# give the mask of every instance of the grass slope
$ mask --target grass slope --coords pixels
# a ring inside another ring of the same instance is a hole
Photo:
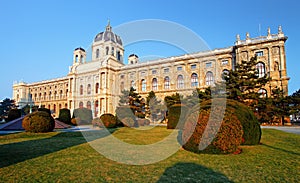
[[[107,159],[89,146],[80,132],[72,133],[61,133],[55,132],[43,134],[37,134],[23,133],[0,136],[0,182],[296,182],[300,180],[299,170],[300,168],[300,136],[270,129],[263,129],[262,141],[262,145],[254,146],[242,146],[243,153],[239,155],[221,155],[195,154],[181,149],[176,153],[167,159],[157,163],[143,166],[137,166],[121,164]],[[157,127],[150,130],[138,130],[127,128],[116,129],[112,135],[128,143],[139,144],[150,144],[158,141],[171,133],[163,127]]]

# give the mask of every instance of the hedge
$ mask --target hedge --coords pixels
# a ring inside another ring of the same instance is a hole
[[[212,109],[206,106],[199,108],[193,108],[186,118],[183,129],[179,134],[179,139],[180,139],[184,149],[197,153],[203,153],[224,154],[237,152],[239,146],[242,142],[243,131],[242,126],[237,116],[230,110],[225,109],[222,105],[217,105],[214,109],[214,113],[211,117],[210,114]],[[211,120],[209,125],[207,127],[209,120]],[[224,117],[222,112],[225,110]],[[205,135],[205,131],[209,132]],[[217,119],[223,119],[220,121]]]
[[[76,122],[78,125],[83,124],[91,124],[93,118],[92,115],[92,111],[90,109],[84,108],[78,108],[76,109],[75,109],[73,113],[73,117],[71,118],[76,118]]]
[[[59,114],[59,118],[58,116],[59,121],[63,122],[67,124],[72,124],[71,121],[71,117],[70,110],[66,108],[62,108],[64,109],[60,109]]]
[[[26,130],[24,131],[36,133],[43,132],[52,132],[55,126],[55,122],[52,116],[48,113],[44,111],[37,111],[25,116],[25,117],[22,122],[22,127]]]
[[[188,108],[185,105],[181,104],[174,104],[168,108],[167,123],[167,129],[182,129],[185,117],[187,112],[188,112]]]

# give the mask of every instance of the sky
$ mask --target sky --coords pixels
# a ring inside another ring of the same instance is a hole
[[[189,0],[111,0],[107,1],[93,0],[86,1],[70,0],[53,0],[49,1],[31,0],[22,1],[16,0],[0,0],[0,61],[1,65],[0,78],[0,100],[12,97],[12,86],[14,81],[23,81],[29,83],[66,76],[72,63],[73,50],[78,47],[82,47],[88,50],[96,34],[103,31],[109,19],[113,28],[128,22],[147,19],[154,19],[170,21],[181,25],[197,34],[208,44],[211,49],[233,46],[236,34],[240,34],[243,40],[247,31],[251,38],[267,34],[267,28],[271,27],[271,33],[277,33],[278,26],[282,25],[283,32],[288,38],[286,45],[287,71],[290,78],[289,85],[289,95],[300,88],[300,84],[298,56],[300,52],[300,27],[299,18],[300,2],[296,0],[276,0],[226,1],[219,0],[211,1]],[[142,57],[152,55],[162,57],[181,55],[183,51],[160,43],[153,47],[153,43],[145,42],[146,43],[125,46],[125,57],[133,52]]]

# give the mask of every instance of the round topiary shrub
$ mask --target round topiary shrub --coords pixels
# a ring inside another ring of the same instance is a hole
[[[76,126],[77,124],[78,119],[74,118],[72,118],[71,121],[71,125],[72,125]],[[80,120],[79,119],[79,121],[80,121]]]
[[[76,108],[78,109],[74,109],[73,114],[73,118],[76,118],[76,121],[77,125],[91,124],[93,118],[92,113],[92,111],[90,109],[86,108]]]
[[[8,113],[8,117],[7,120],[8,122],[16,119],[21,117],[21,110],[19,109],[10,109]]]
[[[22,127],[26,130],[24,131],[37,133],[42,132],[52,132],[55,126],[55,122],[52,116],[47,113],[48,112],[41,111],[37,111],[25,116],[25,117],[22,122]]]
[[[262,131],[261,133],[261,128],[259,122],[253,112],[245,105],[237,101],[233,100],[227,99],[226,104],[226,108],[236,115],[241,124],[243,128],[243,136],[242,145],[258,145],[260,142]],[[204,108],[210,108],[211,104],[211,100],[208,100],[201,103],[201,107]],[[216,99],[214,100],[218,100],[220,99]]]
[[[185,121],[183,130],[179,133],[181,141],[184,149],[197,153],[205,153],[222,154],[233,153],[238,151],[238,147],[241,143],[243,134],[242,126],[237,117],[232,111],[225,109],[221,106],[217,105],[214,109],[214,113],[211,117],[210,114],[212,109],[204,107],[200,108],[193,108],[187,117]],[[222,119],[222,110],[225,110],[225,113],[222,121],[218,121],[218,119]],[[211,120],[209,124],[207,123]]]
[[[71,124],[71,117],[70,110],[66,108],[62,108],[64,109],[60,109],[59,114],[59,121],[63,122],[67,124]]]
[[[167,129],[182,129],[184,121],[184,119],[188,110],[188,109],[185,105],[181,104],[175,104],[170,107],[169,107],[168,111],[167,120]]]
[[[102,114],[100,117],[100,119],[103,124],[106,128],[113,128],[117,126],[117,122],[116,117],[112,114],[108,113],[106,114]]]

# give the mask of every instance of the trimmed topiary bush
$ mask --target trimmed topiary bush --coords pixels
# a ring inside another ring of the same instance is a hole
[[[220,116],[225,108],[218,104],[214,109],[214,115],[210,116],[211,111],[210,107],[205,106],[200,108],[193,108],[187,117],[185,121],[183,130],[179,134],[179,139],[180,139],[184,149],[197,153],[203,153],[224,154],[237,152],[239,146],[242,142],[242,138],[243,134],[242,126],[237,117],[231,110],[225,110],[224,117]],[[217,121],[218,117],[221,117],[218,119],[224,119],[221,121]],[[209,120],[211,120],[209,126],[208,124]],[[205,131],[208,132],[206,135]]]
[[[72,118],[71,121],[71,125],[72,125],[76,126],[77,124],[77,120],[79,119],[74,118]],[[79,121],[80,121],[81,120],[79,120]]]
[[[42,111],[36,111],[36,112],[26,115],[22,122],[22,126],[27,132],[40,133],[49,132],[53,131],[53,130],[55,126],[55,122],[52,116],[47,113],[48,112]]]
[[[91,124],[93,118],[92,115],[92,111],[90,109],[84,108],[78,108],[74,110],[73,114],[73,118],[76,118],[76,121],[77,125],[87,124]]]
[[[167,125],[167,129],[182,129],[185,117],[187,112],[188,112],[188,108],[185,105],[181,104],[175,104],[170,107],[169,107],[168,111],[167,120],[168,120]]]
[[[237,101],[233,100],[227,99],[226,104],[227,110],[231,110],[237,117],[239,120],[243,128],[243,139],[242,144],[245,145],[257,145],[260,143],[261,135],[262,134],[260,125],[256,117],[252,111],[245,105]],[[201,103],[201,107],[204,108],[210,108],[211,104],[211,100],[209,100]],[[217,99],[216,99],[214,100],[219,100]]]
[[[71,124],[71,117],[70,110],[66,108],[62,108],[64,109],[60,109],[59,114],[59,121],[63,122],[67,124]]]
[[[108,128],[113,128],[117,126],[117,122],[116,117],[112,114],[108,113],[106,114],[102,114],[100,117],[100,119],[105,127]]]
[[[8,113],[8,115],[7,122],[8,122],[21,117],[21,110],[19,109],[10,109]]]

